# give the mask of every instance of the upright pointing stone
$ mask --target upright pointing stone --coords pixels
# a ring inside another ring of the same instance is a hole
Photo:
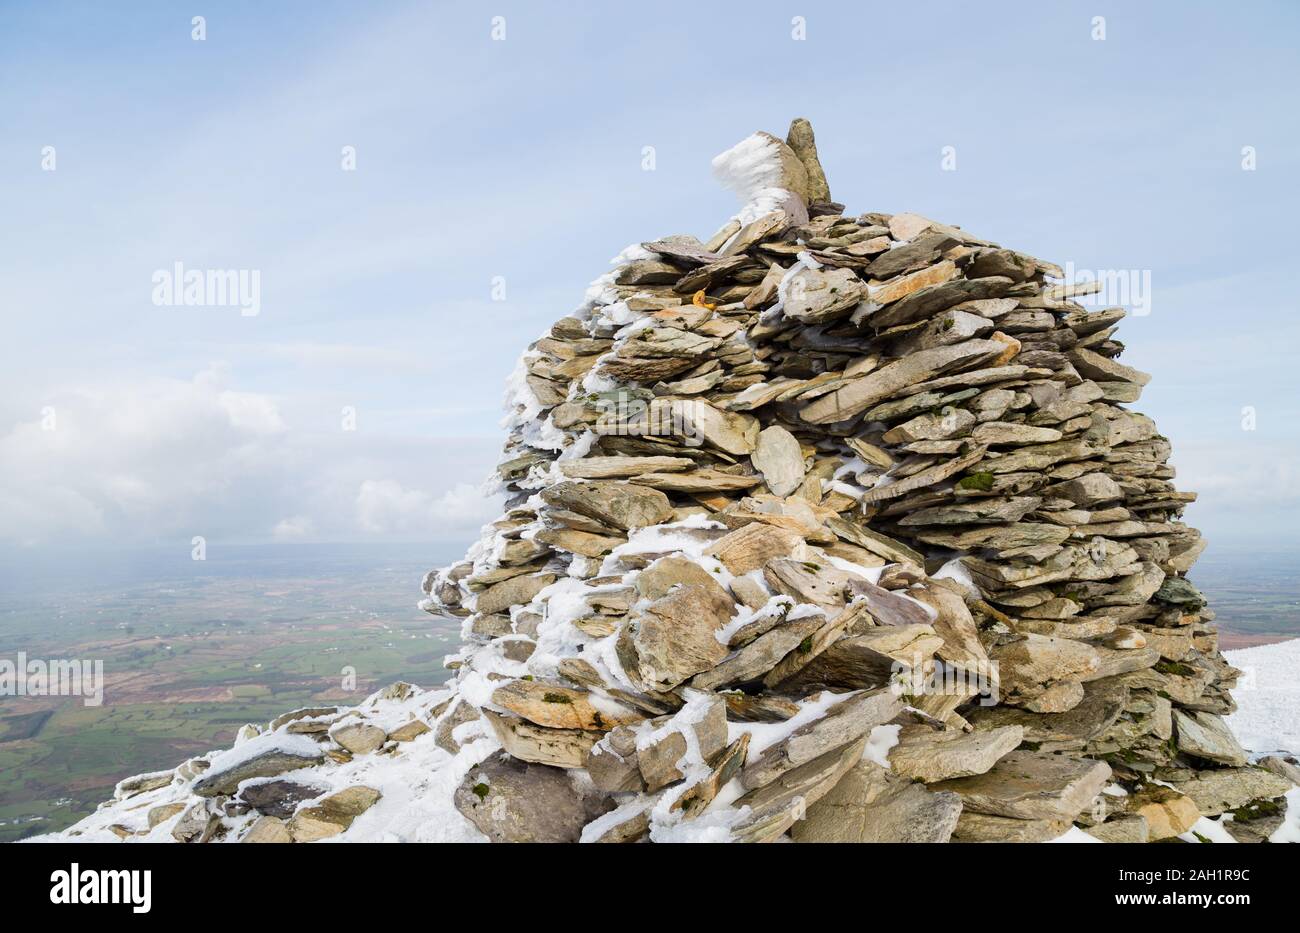
[[[808,178],[808,198],[810,202],[821,201],[831,202],[831,194],[825,174],[818,157],[813,130],[809,121],[801,116],[793,120],[788,131],[787,144],[795,153],[803,164]]]
[[[788,496],[802,484],[805,475],[803,454],[798,441],[786,430],[778,425],[773,425],[759,432],[757,445],[751,457],[754,466],[759,470],[772,493],[781,497]]]

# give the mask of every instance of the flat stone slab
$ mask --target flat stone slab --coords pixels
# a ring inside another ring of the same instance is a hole
[[[733,840],[739,842],[771,842],[782,837],[795,823],[806,816],[807,809],[832,789],[844,774],[860,760],[868,738],[864,735],[847,745],[834,749],[782,774],[775,780],[739,798],[733,806],[751,808],[750,816],[731,829]]]
[[[492,703],[509,711],[539,726],[555,728],[606,731],[615,727],[639,721],[644,718],[641,714],[605,697],[595,697],[587,691],[573,689],[557,683],[534,680],[513,680],[499,687],[492,693]]]
[[[774,495],[785,497],[792,493],[802,484],[804,477],[804,458],[798,441],[784,428],[774,425],[759,432],[756,448],[751,456],[753,465],[761,474],[768,487]]]
[[[470,770],[454,794],[454,803],[458,811],[493,842],[577,842],[585,824],[600,814],[602,807],[580,794],[565,770],[523,762],[502,756],[494,756]]]
[[[731,617],[735,604],[721,587],[715,583],[710,585],[682,585],[643,608],[631,614],[621,629],[616,645],[619,658],[626,672],[647,689],[662,691],[671,690],[694,675],[714,667],[726,658],[728,651],[715,634]]]
[[[1192,799],[1203,816],[1213,816],[1231,810],[1239,809],[1258,799],[1270,799],[1282,796],[1293,786],[1289,780],[1265,769],[1250,767],[1200,771],[1192,780],[1181,782],[1172,782],[1178,790]]]
[[[780,775],[865,735],[873,728],[894,718],[904,708],[901,699],[888,689],[860,693],[834,706],[822,717],[796,730],[789,736],[766,749],[746,766],[741,773],[741,784],[748,789],[759,788],[777,779]]]
[[[1142,814],[1122,814],[1094,826],[1085,828],[1085,832],[1103,842],[1112,843],[1147,843],[1150,839],[1150,831],[1147,819]]]
[[[701,673],[692,678],[691,685],[700,689],[713,690],[759,679],[778,664],[786,655],[795,650],[806,638],[810,638],[826,621],[820,614],[778,625],[740,649],[734,655],[710,670]]]
[[[652,525],[670,519],[673,509],[664,493],[647,487],[609,481],[597,481],[582,483],[567,481],[555,484],[543,491],[542,497],[548,504],[592,518],[607,526],[624,530]]]
[[[295,739],[299,741],[283,741],[279,745],[259,739],[251,740],[248,745],[258,744],[259,748],[249,749],[241,756],[242,746],[214,758],[212,767],[192,785],[194,794],[206,797],[234,794],[241,782],[250,778],[271,777],[290,771],[319,764],[325,759],[313,740],[300,736],[267,736],[266,739]],[[227,754],[233,759],[227,767],[222,760]]]
[[[385,730],[372,724],[357,722],[350,722],[334,727],[330,733],[330,737],[341,746],[354,754],[366,754],[380,747],[388,738]]]
[[[793,825],[792,835],[796,842],[871,843],[899,842],[914,843],[941,843],[949,841],[962,810],[961,797],[949,792],[932,793],[922,786],[900,777],[872,761],[860,761],[820,800],[808,808],[806,819]]]
[[[1018,726],[1007,726],[982,732],[966,733],[954,730],[938,732],[925,725],[902,730],[898,743],[887,755],[894,772],[904,777],[928,783],[986,773],[1003,757],[1016,749],[1022,740],[1023,730]]]
[[[1238,767],[1246,765],[1249,757],[1221,717],[1208,712],[1192,712],[1176,709],[1172,712],[1177,748],[1188,755],[1230,766]]]
[[[998,706],[974,709],[968,717],[978,731],[1014,726],[1023,728],[1023,740],[1037,743],[1040,751],[1081,750],[1091,741],[1101,735],[1119,719],[1129,699],[1129,689],[1114,677],[1085,684],[1084,699],[1072,709],[1062,713],[1038,714],[1008,706]]]
[[[1110,778],[1112,769],[1105,762],[1032,752],[1018,751],[1006,755],[985,774],[940,782],[931,786],[931,790],[949,790],[961,795],[966,811],[1025,820],[1071,820],[1086,808]]]
[[[316,798],[325,792],[327,788],[285,780],[274,780],[248,785],[242,789],[238,799],[265,815],[282,819],[290,817],[302,801]]]
[[[1050,841],[1064,834],[1072,824],[1066,820],[1018,819],[964,811],[961,815],[951,841],[958,842],[1030,843]]]

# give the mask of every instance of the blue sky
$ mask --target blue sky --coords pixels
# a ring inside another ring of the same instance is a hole
[[[1155,374],[1140,405],[1174,441],[1180,486],[1203,493],[1187,515],[1214,539],[1293,541],[1300,512],[1300,370],[1292,227],[1297,201],[1300,6],[1293,3],[1088,3],[357,4],[353,3],[91,4],[5,3],[0,23],[0,544],[47,547],[237,541],[465,540],[492,509],[474,491],[497,457],[502,384],[523,346],[579,303],[585,286],[624,245],[676,232],[710,235],[736,208],[709,174],[709,159],[758,128],[783,134],[793,115],[811,118],[834,195],[853,212],[913,210],[1064,265],[1151,272],[1151,314],[1124,322],[1125,362]],[[190,268],[259,271],[262,309],[155,306],[151,276],[179,261]],[[507,301],[490,301],[493,276],[505,277]],[[192,15],[206,17],[206,40],[192,40]],[[355,146],[356,171],[341,170],[342,147]],[[492,41],[492,16],[505,17],[506,41]],[[655,171],[642,171],[642,147],[655,146]],[[343,408],[356,410],[356,431],[342,430]],[[946,146],[956,149],[956,172],[941,168]],[[792,18],[804,17],[806,40],[792,39]],[[1245,146],[1255,150],[1256,170],[1241,169]],[[1093,39],[1095,16],[1105,16],[1105,40]],[[55,171],[41,167],[46,146],[54,147]],[[1255,430],[1242,430],[1245,407],[1254,408]]]

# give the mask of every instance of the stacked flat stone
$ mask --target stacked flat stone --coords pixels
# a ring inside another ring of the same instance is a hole
[[[807,121],[796,120],[786,141],[758,133],[715,161],[715,169],[748,200],[742,212],[707,241],[674,234],[627,249],[589,290],[585,304],[527,349],[512,382],[510,434],[498,472],[507,508],[463,561],[426,577],[427,610],[464,617],[465,648],[451,660],[459,693],[446,722],[486,721],[505,752],[468,774],[457,805],[489,838],[531,838],[515,793],[494,802],[493,786],[558,769],[568,773],[590,819],[568,825],[559,837],[614,840],[683,838],[1028,841],[1057,837],[1075,825],[1105,839],[1156,839],[1186,832],[1196,820],[1280,797],[1289,783],[1252,765],[1224,723],[1236,674],[1219,653],[1212,612],[1186,575],[1206,542],[1179,518],[1194,494],[1175,489],[1170,441],[1133,408],[1150,376],[1118,361],[1120,308],[1089,310],[1075,301],[1096,286],[1065,284],[1060,267],[912,213],[850,215],[831,198]]]

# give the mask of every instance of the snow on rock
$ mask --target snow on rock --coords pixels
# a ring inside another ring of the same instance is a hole
[[[863,760],[874,762],[884,768],[891,769],[887,754],[898,744],[901,726],[896,724],[886,724],[874,727],[870,734],[862,755]]]
[[[790,190],[791,176],[789,159],[784,158],[784,143],[767,133],[755,133],[713,159],[712,167],[715,177],[722,185],[735,193],[743,206],[735,218],[742,224],[748,224],[775,210],[806,213],[800,195]]]
[[[319,745],[306,735],[292,734],[276,732],[257,736],[211,757],[204,776],[209,778],[232,770],[260,756],[272,753],[303,757],[312,757],[320,754]]]
[[[431,727],[408,741],[386,743],[386,753],[359,754],[349,761],[328,757],[318,765],[243,781],[240,788],[282,780],[321,790],[298,806],[301,813],[352,787],[378,790],[378,799],[336,834],[315,841],[342,842],[477,842],[486,840],[454,807],[453,794],[471,768],[501,748],[497,741],[470,722],[456,728],[465,743],[454,753],[439,745],[436,730],[439,717],[431,714],[445,705],[452,692],[444,689],[426,691],[406,685],[405,696],[386,696],[381,691],[355,707],[341,708],[330,717],[334,722],[367,722],[392,733],[415,720]],[[292,722],[273,732],[267,732],[227,750],[194,759],[171,772],[159,772],[149,777],[168,777],[167,784],[110,802],[63,832],[34,837],[32,842],[83,841],[170,842],[190,808],[212,807],[212,801],[191,792],[195,778],[230,770],[270,751],[315,756],[327,745],[310,735],[285,732]],[[209,842],[238,842],[257,818],[256,811],[224,817],[221,832]],[[151,826],[151,819],[170,810],[171,814]],[[129,789],[135,778],[118,785]],[[206,768],[196,768],[192,762],[204,762]],[[286,822],[291,832],[295,829],[293,819]]]

